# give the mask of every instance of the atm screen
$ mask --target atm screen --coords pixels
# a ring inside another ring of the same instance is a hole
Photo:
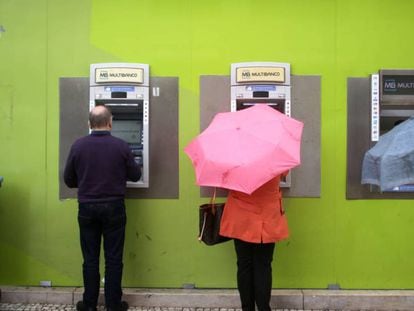
[[[389,131],[399,124],[403,122],[407,119],[409,119],[406,117],[380,117],[380,135],[382,135]]]
[[[112,129],[111,134],[114,136],[122,139],[131,145],[141,145],[142,137],[142,121],[136,120],[113,120]]]

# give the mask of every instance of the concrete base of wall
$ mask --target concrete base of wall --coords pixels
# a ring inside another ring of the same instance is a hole
[[[272,309],[327,310],[414,310],[414,290],[272,290],[271,305]],[[125,289],[123,298],[132,306],[150,307],[213,308],[224,308],[231,309],[241,307],[237,290],[231,289],[132,289]],[[83,288],[64,288],[18,287],[1,287],[1,303],[22,303],[73,304],[82,299]],[[101,292],[100,303],[103,304],[103,296]]]

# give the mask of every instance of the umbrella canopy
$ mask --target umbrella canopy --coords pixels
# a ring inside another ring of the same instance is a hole
[[[382,191],[406,184],[414,183],[414,118],[413,116],[398,125],[388,132],[380,137],[376,145],[365,153],[362,166],[362,176],[361,183],[378,185]]]
[[[249,194],[274,177],[300,164],[300,144],[303,127],[303,123],[287,116],[264,104],[260,104],[235,112],[218,113],[208,127],[186,147],[185,151],[192,161],[196,175],[196,183],[201,186],[212,186],[240,191]]]

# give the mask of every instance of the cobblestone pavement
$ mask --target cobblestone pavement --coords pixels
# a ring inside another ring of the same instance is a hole
[[[44,311],[53,311],[57,310],[68,311],[76,311],[76,307],[73,305],[51,304],[18,304],[4,303],[0,303],[0,311]],[[144,307],[129,307],[128,311],[241,311],[241,309],[213,308],[178,308]],[[271,311],[326,311],[324,310],[312,310],[274,309]],[[103,311],[105,310],[104,306],[98,307],[98,311]],[[331,311],[337,311],[335,310],[328,310]]]

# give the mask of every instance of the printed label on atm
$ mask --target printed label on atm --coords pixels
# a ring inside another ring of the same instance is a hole
[[[246,86],[246,90],[249,91],[276,91],[276,86],[274,85],[248,85],[250,86]]]
[[[236,83],[247,82],[266,82],[285,83],[285,68],[281,67],[240,67],[236,69]]]
[[[414,75],[383,75],[383,95],[414,95]]]
[[[123,86],[121,87],[118,86],[114,87],[106,87],[104,88],[105,92],[133,92],[135,91],[135,87],[133,86]]]
[[[95,73],[95,83],[123,82],[130,83],[140,83],[140,84],[144,82],[143,73],[144,73],[142,68],[130,68],[112,67],[110,68],[96,68]]]

